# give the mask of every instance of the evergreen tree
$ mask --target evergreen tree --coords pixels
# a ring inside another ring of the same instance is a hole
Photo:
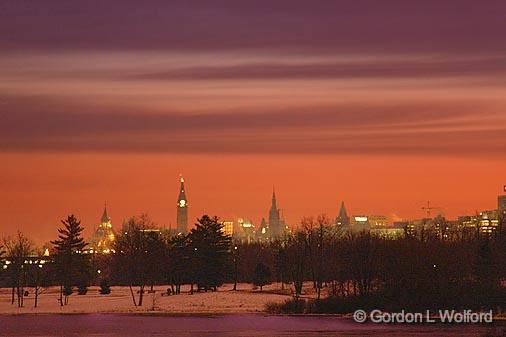
[[[262,263],[258,263],[255,268],[254,275],[253,284],[260,287],[260,291],[264,290],[263,289],[263,286],[267,285],[271,283],[271,272],[269,268],[269,267]]]
[[[82,279],[89,271],[87,258],[81,253],[87,244],[81,236],[83,229],[79,220],[74,215],[70,215],[66,220],[62,220],[63,228],[58,229],[58,239],[51,242],[54,246],[56,252],[55,257],[55,261],[58,270],[60,287],[60,305],[68,304],[68,297],[72,292],[72,287],[75,286],[78,279]]]
[[[190,249],[188,245],[188,236],[180,234],[170,238],[167,244],[168,245],[167,250],[168,250],[166,258],[167,258],[166,264],[167,268],[167,279],[171,286],[172,294],[181,294],[181,285],[186,282],[189,281],[188,276],[190,269],[189,262],[190,264]]]
[[[495,264],[494,253],[491,246],[492,246],[491,239],[487,237],[479,239],[473,268],[476,287],[479,299],[485,304],[490,303],[500,285],[500,279],[498,271],[500,268]]]
[[[222,285],[230,262],[231,237],[224,234],[222,225],[217,217],[211,217],[204,215],[197,222],[189,234],[190,246],[190,257],[192,269],[193,282],[197,284],[199,289],[207,290],[211,289],[216,291],[218,287]]]

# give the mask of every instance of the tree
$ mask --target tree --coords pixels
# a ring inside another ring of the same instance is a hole
[[[230,262],[231,238],[223,232],[223,226],[217,217],[211,217],[205,215],[198,219],[194,229],[192,229],[189,236],[193,282],[197,284],[199,290],[201,289],[208,290],[210,289],[216,291],[218,286],[223,284],[229,262]]]
[[[278,279],[281,283],[281,289],[284,290],[284,284],[290,282],[290,274],[288,257],[286,248],[284,244],[274,243],[276,246],[275,267]]]
[[[87,257],[81,253],[87,244],[81,236],[83,229],[79,220],[73,215],[69,215],[66,220],[62,220],[63,228],[58,229],[58,239],[51,242],[54,246],[55,250],[55,261],[59,275],[60,293],[60,306],[68,304],[68,298],[72,291],[72,287],[76,285],[78,279],[82,282],[82,278],[89,274]]]
[[[156,225],[151,221],[147,215],[144,214],[139,217],[133,217],[129,219],[125,225],[125,230],[116,238],[115,249],[116,253],[114,257],[115,274],[120,276],[129,286],[134,306],[142,306],[143,302],[145,285],[152,285],[156,282],[158,277],[162,277],[164,273],[162,272],[163,264],[165,259],[162,248],[165,244],[159,231],[153,230]],[[132,287],[139,287],[138,293],[139,297],[137,301]]]
[[[167,252],[166,261],[167,279],[171,286],[172,294],[180,294],[181,290],[181,285],[186,281],[188,281],[188,274],[190,269],[189,262],[189,255],[188,236],[179,234],[169,239],[167,243]]]
[[[53,268],[53,266],[46,264],[46,261],[43,257],[43,250],[38,250],[37,255],[39,260],[32,264],[28,264],[29,274],[29,280],[30,284],[34,289],[34,308],[38,308],[39,297],[44,291],[46,289],[52,284],[51,279],[51,275],[56,274],[51,272]]]
[[[271,283],[271,272],[268,266],[267,266],[261,262],[256,265],[254,273],[254,277],[253,284],[260,287],[260,291],[264,290],[263,289],[263,286],[267,285]]]
[[[107,295],[111,293],[111,288],[108,280],[106,279],[102,279],[100,283],[100,288],[99,293],[102,295]]]
[[[15,238],[6,238],[2,241],[5,248],[6,254],[10,262],[7,269],[7,273],[10,283],[12,289],[11,304],[14,304],[15,298],[15,292],[16,294],[18,307],[23,307],[24,303],[24,289],[27,279],[27,266],[25,266],[25,259],[33,253],[33,244],[24,234],[18,231]]]
[[[307,258],[308,254],[307,249],[305,233],[300,231],[296,231],[294,235],[287,240],[285,244],[286,250],[286,256],[288,268],[289,275],[290,279],[294,286],[295,292],[295,296],[297,300],[302,293],[302,289],[303,285],[306,275],[305,273],[307,264]]]

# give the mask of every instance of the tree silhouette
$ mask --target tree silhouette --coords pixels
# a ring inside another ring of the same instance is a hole
[[[142,306],[144,295],[146,285],[152,285],[156,283],[158,278],[162,278],[164,274],[162,269],[165,257],[165,244],[159,231],[155,229],[156,225],[151,221],[147,215],[144,214],[139,217],[131,217],[125,225],[125,230],[117,238],[115,244],[114,266],[116,274],[122,275],[122,277],[127,283],[130,288],[132,299],[134,306]],[[134,286],[139,287],[138,293],[140,297],[136,300],[133,289]]]
[[[8,267],[7,272],[8,277],[10,280],[12,290],[11,303],[13,305],[15,298],[15,292],[17,297],[18,307],[22,307],[24,304],[24,288],[26,284],[28,271],[25,265],[25,260],[33,251],[33,243],[23,234],[19,230],[14,238],[7,238],[3,240],[3,246],[5,247],[6,253],[9,258],[11,263]]]
[[[197,222],[189,235],[192,272],[193,278],[199,289],[209,290],[210,289],[216,291],[217,287],[223,284],[230,260],[231,237],[223,233],[223,226],[217,217],[211,217],[204,215]]]
[[[255,267],[253,283],[255,286],[259,286],[261,291],[263,290],[263,286],[267,285],[271,283],[271,272],[269,267],[264,264],[260,262]]]
[[[69,215],[66,220],[62,220],[63,228],[58,229],[58,239],[50,242],[54,245],[55,251],[55,262],[58,271],[60,287],[60,305],[68,304],[68,298],[72,291],[72,287],[76,285],[77,279],[82,279],[85,275],[89,273],[87,260],[86,256],[81,253],[87,244],[81,236],[83,229],[79,220],[73,215]]]

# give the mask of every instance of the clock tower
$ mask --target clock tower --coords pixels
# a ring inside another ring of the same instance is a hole
[[[177,203],[177,233],[187,234],[188,228],[188,204],[184,184],[184,179],[181,175],[180,182],[180,188],[179,195]]]

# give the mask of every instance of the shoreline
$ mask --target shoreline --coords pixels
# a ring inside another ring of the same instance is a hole
[[[331,318],[342,319],[348,321],[353,322],[353,313],[343,314],[272,314],[265,312],[240,312],[242,313],[226,312],[213,313],[205,312],[179,312],[157,311],[118,311],[86,312],[18,312],[0,313],[0,317],[15,316],[101,316],[138,316],[161,317],[215,318],[233,316],[252,316],[275,317],[319,318]],[[392,326],[399,325],[434,325],[430,323],[385,323],[379,325],[388,325]],[[506,316],[493,316],[493,323],[506,323]],[[470,325],[488,325],[484,323],[458,323],[450,325],[459,325],[463,326]],[[435,325],[439,324],[448,325],[448,323],[440,322],[436,322]],[[372,323],[368,321],[364,324]]]
[[[167,289],[166,285],[154,287],[155,293],[146,294],[141,308],[133,305],[129,288],[122,286],[113,286],[111,294],[105,295],[100,295],[96,286],[89,287],[87,295],[72,294],[68,305],[62,307],[58,302],[59,290],[54,287],[46,288],[39,298],[39,307],[34,309],[34,297],[32,291],[24,300],[24,307],[18,308],[16,303],[11,304],[11,294],[10,289],[0,288],[0,317],[17,316],[42,316],[46,315],[65,316],[106,315],[166,317],[200,317],[205,318],[235,316],[294,317],[308,317],[333,318],[353,321],[353,313],[339,314],[318,314],[314,313],[302,314],[294,314],[270,313],[266,311],[266,304],[275,302],[280,303],[293,297],[289,288],[281,289],[280,284],[275,283],[265,287],[264,291],[260,292],[250,284],[239,283],[235,292],[232,284],[225,284],[214,292],[198,292],[190,294],[189,289],[182,289],[183,293],[178,295],[162,296],[163,292]],[[304,298],[309,299],[315,297],[311,287],[306,287],[304,291]],[[494,322],[506,322],[506,313],[501,313],[493,317]]]

